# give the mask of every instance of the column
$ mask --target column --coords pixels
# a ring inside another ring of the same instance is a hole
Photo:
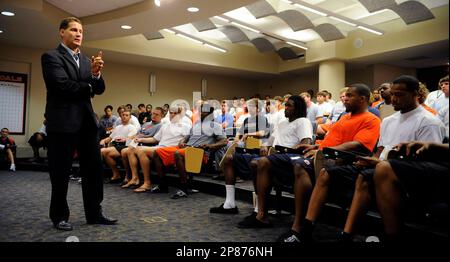
[[[345,64],[343,61],[335,60],[327,60],[329,61],[324,61],[320,63],[319,68],[319,91],[324,90],[329,91],[332,95],[332,100],[339,101],[339,90],[345,87]]]

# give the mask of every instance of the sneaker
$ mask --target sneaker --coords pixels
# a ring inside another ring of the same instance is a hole
[[[188,189],[188,194],[193,194],[201,192],[200,191],[196,189]]]
[[[13,172],[17,171],[16,170],[16,168],[15,164],[11,164],[10,169],[9,170]]]
[[[241,228],[272,228],[273,226],[273,224],[269,222],[270,223],[265,223],[257,219],[255,215],[252,212],[252,214],[244,218],[244,220],[238,223],[238,227]]]
[[[225,205],[223,204],[218,207],[216,207],[210,208],[210,213],[230,214],[238,214],[239,212],[237,207],[226,209],[223,206]]]
[[[164,188],[159,186],[160,185],[157,185],[155,186],[148,192],[153,193],[168,193],[168,188]]]
[[[290,230],[284,233],[277,238],[276,242],[293,243],[299,243],[301,242],[299,233],[291,229]]]
[[[178,189],[180,190],[177,190],[175,194],[171,197],[172,199],[187,198],[188,195],[182,190]]]

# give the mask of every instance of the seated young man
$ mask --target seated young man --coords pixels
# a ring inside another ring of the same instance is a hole
[[[124,181],[122,183],[122,188],[128,188],[136,186],[140,184],[138,173],[138,161],[136,157],[136,145],[152,146],[150,144],[141,143],[137,144],[131,145],[121,151],[122,160],[126,173]],[[162,125],[161,121],[163,112],[163,110],[161,107],[157,107],[151,111],[151,122],[144,122],[139,132],[133,139],[148,138],[153,137],[160,129]],[[129,178],[131,173],[131,179]]]
[[[16,170],[14,153],[16,148],[15,142],[13,138],[9,137],[9,129],[7,128],[2,128],[1,130],[0,145],[0,153],[1,155],[5,155],[7,159],[10,164],[10,166],[9,170],[13,172],[17,171]]]
[[[125,109],[120,116],[121,120],[121,124],[115,127],[112,132],[110,136],[100,141],[100,145],[103,146],[101,149],[101,153],[107,164],[111,169],[113,174],[111,178],[110,183],[121,183],[121,177],[118,169],[116,165],[116,158],[121,156],[122,149],[126,148],[126,142],[132,137],[136,135],[137,131],[134,125],[132,125],[130,121],[131,117],[131,111]],[[108,145],[111,141],[112,146],[108,147],[104,147]]]
[[[325,137],[320,146],[316,145],[309,146],[305,145],[304,156],[293,161],[295,182],[294,183],[295,205],[295,217],[291,230],[280,236],[279,241],[285,242],[298,241],[298,234],[303,227],[302,224],[303,213],[315,181],[315,168],[321,170],[320,166],[315,167],[313,157],[317,151],[325,147],[331,147],[339,150],[348,151],[354,151],[371,152],[375,146],[380,133],[380,119],[368,111],[370,95],[370,88],[363,84],[354,84],[349,87],[345,95],[344,104],[349,113],[345,115],[333,126]],[[264,217],[264,206],[260,205],[258,213],[257,219]],[[320,162],[318,158],[316,162]]]
[[[44,150],[47,146],[47,141],[46,124],[46,120],[44,120],[42,126],[39,131],[33,134],[28,141],[28,142],[32,148],[34,157],[30,160],[33,162],[41,162],[43,161],[39,154],[39,150],[40,148],[44,148]]]
[[[257,172],[255,192],[257,193],[257,204],[255,208],[255,212],[251,215],[245,218],[238,226],[243,228],[262,227],[270,227],[271,225],[268,220],[265,205],[266,201],[266,197],[272,186],[275,177],[281,184],[293,184],[293,165],[291,159],[299,156],[299,153],[292,152],[282,152],[273,154],[259,159],[257,165]],[[303,98],[299,96],[290,96],[285,105],[285,119],[281,121],[269,139],[268,145],[279,146],[289,149],[294,150],[305,144],[311,144],[313,134],[312,125],[307,117],[307,106]],[[265,146],[260,150],[265,151],[269,150]],[[259,210],[265,210],[260,213]],[[259,215],[255,216],[256,212]]]
[[[214,108],[205,102],[201,104],[201,109],[199,110],[201,113],[201,118],[196,122],[191,130],[190,134],[181,140],[178,146],[174,147],[161,147],[157,149],[153,159],[160,181],[159,187],[162,189],[168,188],[166,178],[163,170],[163,166],[171,166],[176,165],[177,171],[180,177],[179,190],[171,197],[175,199],[183,197],[187,197],[188,192],[187,177],[184,160],[185,160],[185,147],[198,147],[208,151],[204,154],[209,155],[210,151],[215,151],[227,145],[227,138],[222,128],[221,124],[213,121],[213,114]],[[208,159],[204,157],[204,163],[206,163]]]
[[[151,165],[156,149],[160,147],[172,147],[178,145],[179,141],[189,134],[191,129],[188,123],[186,123],[181,115],[182,109],[179,107],[171,107],[169,110],[170,117],[169,115],[170,122],[166,124],[163,124],[159,131],[153,137],[143,138],[136,138],[133,140],[137,143],[152,144],[159,144],[156,146],[138,146],[136,149],[136,154],[132,154],[128,156],[129,158],[130,164],[134,162],[133,157],[137,157],[143,173],[144,183],[138,188],[133,191],[139,193],[150,191],[152,193],[159,193],[168,192],[168,188],[161,188],[158,186],[152,187],[151,181],[150,179]],[[136,168],[133,170],[137,170],[137,166]]]
[[[238,214],[238,209],[235,204],[235,193],[236,174],[243,178],[252,178],[252,173],[254,168],[251,163],[253,159],[257,158],[261,155],[267,154],[267,151],[261,150],[259,155],[257,154],[241,153],[235,152],[233,155],[225,156],[224,163],[224,170],[226,194],[226,200],[221,206],[212,208],[210,209],[210,213]],[[247,103],[247,107],[250,114],[248,118],[244,120],[243,124],[237,132],[234,143],[243,146],[247,137],[252,136],[252,137],[261,138],[267,137],[270,131],[270,126],[267,119],[260,111],[263,106],[258,99],[252,99]],[[252,164],[256,167],[256,162]]]
[[[444,201],[448,203],[449,197],[448,188],[450,187],[449,178],[449,164],[448,160],[449,148],[449,144],[422,142],[413,141],[415,142],[404,143],[397,146],[398,149],[405,149],[406,155],[406,159],[392,159],[378,163],[375,168],[374,178],[374,183],[377,206],[383,221],[385,234],[383,241],[389,244],[394,244],[404,243],[408,240],[402,231],[402,216],[401,212],[405,204],[409,203],[415,208],[420,209],[425,207],[435,201]],[[408,241],[417,241],[417,239],[411,239]]]
[[[394,80],[391,88],[392,100],[392,104],[397,112],[383,120],[381,126],[381,133],[378,145],[378,149],[374,157],[366,157],[362,158],[355,164],[352,163],[341,166],[327,166],[321,170],[312,194],[306,216],[307,223],[314,224],[317,220],[321,210],[326,201],[329,194],[333,192],[332,197],[337,193],[345,193],[354,191],[349,213],[343,232],[340,233],[340,241],[352,241],[357,224],[365,213],[371,201],[370,188],[375,165],[385,158],[386,153],[399,143],[403,141],[412,141],[417,140],[422,141],[441,142],[444,137],[445,129],[440,121],[418,104],[417,99],[419,88],[419,84],[418,80],[410,76],[402,76]],[[311,235],[302,234],[303,239],[310,239]]]

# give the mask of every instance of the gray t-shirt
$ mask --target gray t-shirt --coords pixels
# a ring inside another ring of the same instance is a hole
[[[154,124],[156,123],[150,122],[145,122],[141,127],[139,134],[144,136],[145,137],[153,137],[160,129],[162,125],[162,123],[161,122]]]
[[[267,119],[262,113],[259,114],[255,116],[250,116],[244,120],[244,122],[238,132],[241,135],[252,133],[260,131],[265,131],[265,137],[268,137],[270,134],[270,125]]]
[[[313,103],[311,103],[311,106],[307,108],[307,117],[312,123],[315,122],[317,117],[321,116],[319,110],[319,106],[317,104]]]
[[[208,120],[200,121],[199,119],[194,125],[190,132],[190,134],[187,138],[187,146],[199,146],[205,144],[212,144],[217,142],[226,138],[226,135],[223,130],[221,125],[215,122]]]

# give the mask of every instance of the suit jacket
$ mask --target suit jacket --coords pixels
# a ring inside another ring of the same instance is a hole
[[[98,80],[93,78],[91,72],[91,62],[89,58],[81,54],[79,62],[80,66],[79,69],[72,55],[60,44],[57,49],[46,52],[42,55],[41,59],[43,75],[47,91],[47,102],[45,112],[45,117],[47,121],[47,133],[54,132],[74,133],[79,131],[82,125],[83,121],[93,121],[98,128],[98,121],[92,107],[91,99],[94,95],[103,93],[105,89],[104,79],[101,76]]]

